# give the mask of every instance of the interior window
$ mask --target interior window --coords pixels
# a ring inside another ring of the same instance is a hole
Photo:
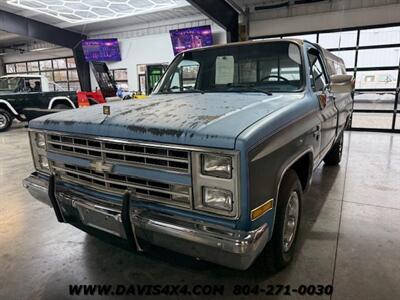
[[[327,83],[327,78],[320,57],[314,53],[312,53],[316,50],[312,50],[308,52],[308,57],[310,65],[310,69],[311,73],[310,76],[312,84],[313,90],[316,91],[322,91],[325,87]]]

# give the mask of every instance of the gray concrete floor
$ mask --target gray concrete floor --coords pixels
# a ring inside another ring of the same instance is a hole
[[[238,283],[264,286],[268,284],[289,284],[293,287],[303,284],[333,284],[335,293],[322,299],[400,299],[400,135],[352,132],[345,135],[345,148],[343,160],[339,167],[320,166],[315,173],[313,185],[304,202],[303,217],[296,258],[288,268],[277,274],[262,272],[256,266],[245,272],[235,271],[159,249],[153,249],[145,254],[137,254],[91,236],[69,225],[58,223],[52,210],[32,198],[21,185],[21,180],[33,170],[26,129],[19,125],[0,136],[0,299],[68,299],[68,284],[190,284],[224,284],[227,291]],[[308,298],[294,295],[293,298]],[[289,296],[281,296],[284,300]]]

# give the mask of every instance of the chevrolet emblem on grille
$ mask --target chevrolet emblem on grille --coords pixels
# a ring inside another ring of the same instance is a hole
[[[113,165],[104,163],[103,161],[98,160],[96,161],[92,161],[90,165],[92,169],[93,169],[97,172],[102,173],[100,172],[107,173],[111,173],[113,168]]]

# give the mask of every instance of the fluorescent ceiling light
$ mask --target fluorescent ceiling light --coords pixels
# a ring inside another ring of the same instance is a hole
[[[189,4],[184,0],[7,0],[7,3],[21,8],[30,10],[49,15],[70,23],[87,23],[114,19],[131,16],[184,6]]]

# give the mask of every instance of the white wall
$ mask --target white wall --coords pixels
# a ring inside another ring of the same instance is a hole
[[[118,34],[97,35],[93,36],[96,38],[109,37],[115,37],[119,38],[120,47],[122,60],[119,62],[108,62],[107,64],[110,69],[126,68],[128,73],[128,82],[130,90],[138,90],[137,64],[144,64],[170,63],[174,57],[172,45],[169,33],[169,29],[182,28],[182,26],[173,26],[172,28],[169,26],[164,32],[155,34],[125,38],[120,38]],[[202,22],[200,25],[210,24],[212,28],[214,43],[217,44],[226,43],[226,34],[224,30],[210,21],[206,22]],[[91,74],[91,80],[93,90],[97,85],[96,81],[94,78],[93,74]],[[191,27],[191,24],[187,24],[187,27]],[[199,26],[197,23],[192,26]]]
[[[173,58],[173,52],[169,35],[165,34],[156,34],[158,35],[144,36],[119,40],[122,60],[118,62],[107,62],[109,69],[115,69],[126,68],[128,73],[129,90],[138,90],[137,64],[169,63]],[[92,74],[92,84],[93,88],[97,85],[93,75]]]

